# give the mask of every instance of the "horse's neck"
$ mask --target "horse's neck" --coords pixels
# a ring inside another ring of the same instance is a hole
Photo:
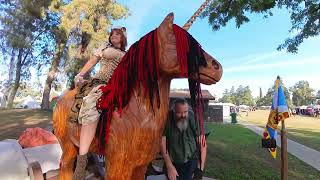
[[[170,96],[169,98],[170,92],[170,80],[164,79],[160,79],[159,82],[159,86],[160,104],[160,108],[156,110],[158,110],[159,111],[155,111],[156,115],[156,117],[160,116],[160,120],[158,117],[158,119],[156,118],[159,124],[164,125],[164,123],[166,120],[166,119],[168,112],[169,102]]]
[[[155,123],[155,125],[159,128],[163,128],[165,123],[168,111],[169,103],[170,84],[170,80],[165,79],[161,79],[158,81],[159,85],[160,106],[158,109],[157,101],[156,97],[154,98],[153,103],[153,111],[152,108],[151,109],[149,98],[146,98],[143,94],[138,92],[140,91],[136,89],[134,94],[134,99],[130,100],[136,102],[131,105],[134,105],[135,103],[137,110],[143,115],[141,116],[145,117],[139,120],[142,121],[150,120],[154,121],[149,123]],[[145,124],[143,123],[141,122],[141,124]],[[141,86],[140,89],[142,88]]]

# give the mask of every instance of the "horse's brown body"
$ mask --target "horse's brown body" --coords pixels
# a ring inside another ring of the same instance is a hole
[[[120,118],[113,118],[111,122],[109,141],[105,153],[107,161],[106,166],[106,179],[110,180],[126,180],[130,179],[139,180],[143,179],[148,163],[153,160],[155,156],[160,150],[160,142],[168,110],[170,85],[171,80],[179,74],[179,65],[176,54],[175,39],[172,28],[173,19],[173,15],[171,12],[158,28],[159,61],[160,73],[160,79],[158,80],[160,97],[161,104],[159,109],[155,108],[154,113],[150,108],[150,103],[143,95],[143,93],[138,92],[139,87],[136,88],[127,106],[123,110]],[[58,103],[53,116],[54,125],[54,129],[63,150],[63,155],[61,161],[60,179],[72,179],[74,161],[78,150],[76,145],[79,140],[80,126],[67,122],[67,118],[73,102],[75,91],[71,91],[66,93]],[[205,84],[212,84],[220,80],[222,73],[222,67],[217,61],[207,54],[205,54],[208,66],[200,68],[201,76],[201,82]],[[97,152],[97,144],[94,140],[89,151]]]

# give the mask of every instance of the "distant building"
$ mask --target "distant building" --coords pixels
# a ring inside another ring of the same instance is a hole
[[[170,90],[170,107],[172,107],[172,104],[175,99],[180,98],[185,98],[191,106],[191,102],[190,93],[188,89],[183,89],[181,90]],[[201,90],[204,104],[204,108],[203,117],[204,121],[208,121],[209,109],[209,101],[211,100],[215,100],[215,97],[207,90]]]
[[[236,111],[235,110],[236,105],[235,105],[231,103],[220,103],[210,102],[209,105],[209,114],[208,121],[213,122],[227,122],[227,119],[230,119],[230,114],[232,110]]]

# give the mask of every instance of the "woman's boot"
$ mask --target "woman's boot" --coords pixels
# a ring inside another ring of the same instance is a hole
[[[78,155],[77,157],[77,161],[76,168],[73,175],[73,180],[84,180],[85,178],[86,171],[85,171],[87,163],[88,163],[88,159],[87,154],[83,155]]]

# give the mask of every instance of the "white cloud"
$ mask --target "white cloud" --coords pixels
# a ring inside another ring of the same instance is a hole
[[[240,72],[252,70],[268,69],[273,68],[287,68],[291,66],[306,65],[306,64],[311,65],[319,65],[320,63],[320,59],[317,57],[311,57],[313,58],[305,59],[300,59],[283,61],[272,63],[264,63],[248,65],[236,66],[238,67],[225,68],[224,71],[226,73]]]
[[[253,58],[247,59],[247,61],[243,64],[250,64],[266,60],[268,60],[273,57],[279,56],[286,53],[285,51],[276,51],[269,53],[261,54]]]

